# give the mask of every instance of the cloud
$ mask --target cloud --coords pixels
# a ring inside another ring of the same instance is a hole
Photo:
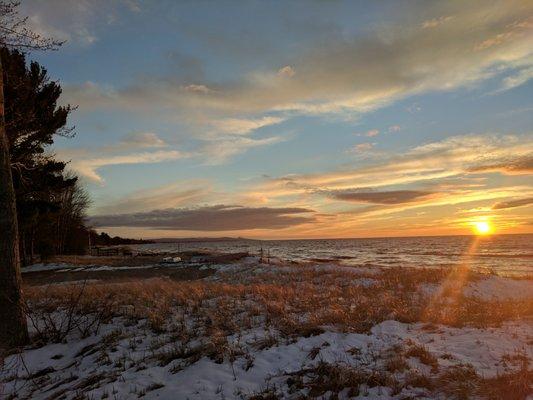
[[[422,28],[425,29],[431,28],[435,28],[445,23],[453,18],[452,16],[440,16],[442,17],[433,18],[429,20],[424,21],[422,24]]]
[[[472,166],[467,170],[470,172],[497,172],[508,175],[527,175],[533,173],[533,154],[522,155],[510,156],[500,160],[495,160],[484,162],[479,165]]]
[[[521,199],[518,199],[501,202],[497,203],[492,206],[492,210],[496,210],[514,208],[526,206],[532,204],[533,204],[533,198],[525,198]]]
[[[191,84],[170,77],[162,79],[148,79],[123,88],[89,87],[72,86],[65,88],[65,93],[72,103],[80,105],[80,110],[119,108],[130,110],[141,110],[147,113],[166,112],[175,117],[177,113],[191,120],[198,118],[201,123],[227,118],[238,118],[277,113],[283,116],[305,114],[332,114],[344,116],[367,112],[412,95],[435,91],[448,91],[462,87],[469,87],[481,81],[519,69],[527,70],[533,66],[530,23],[526,16],[533,12],[533,3],[520,1],[491,2],[476,2],[434,3],[417,12],[424,15],[453,15],[455,18],[429,20],[424,30],[419,24],[405,27],[400,18],[384,31],[372,31],[366,36],[350,36],[343,34],[329,37],[328,46],[318,46],[314,43],[303,44],[301,50],[288,59],[286,66],[277,71],[254,70],[226,81],[210,82],[195,82],[193,87],[205,87],[211,90],[185,90]],[[521,77],[510,84],[518,84],[524,81]],[[415,104],[410,111],[416,111],[421,107]]]
[[[314,222],[313,211],[305,208],[278,208],[260,207],[256,208],[230,205],[217,205],[188,209],[189,208],[156,210],[146,212],[123,214],[102,215],[90,217],[89,223],[96,227],[142,227],[154,229],[171,230],[216,231],[224,231],[250,229],[282,229],[294,226]]]
[[[210,165],[217,165],[225,162],[232,157],[238,154],[241,154],[249,149],[254,148],[271,145],[285,141],[286,139],[279,136],[257,139],[239,136],[228,136],[220,139],[216,139],[205,142],[204,146],[199,151],[202,155],[205,164]]]
[[[69,162],[70,167],[82,176],[93,182],[100,183],[105,182],[98,170],[106,167],[116,165],[139,164],[151,164],[190,158],[195,158],[204,165],[218,165],[226,162],[231,158],[252,148],[272,145],[288,139],[280,136],[276,136],[258,139],[236,135],[225,135],[202,141],[193,150],[185,152],[180,150],[171,148],[167,143],[152,132],[143,132],[128,134],[115,144],[105,145],[97,148],[69,149],[60,149],[56,151],[60,158]]]
[[[203,85],[190,84],[190,85],[185,86],[184,89],[185,90],[189,92],[198,93],[203,93],[205,94],[211,92],[211,88],[210,90],[207,86]]]
[[[504,30],[494,33],[492,36],[478,44],[475,48],[475,50],[484,50],[493,47],[497,47],[510,41],[517,36],[522,36],[525,30],[527,36],[527,31],[533,28],[533,17],[520,18],[514,21],[507,25]]]
[[[158,137],[156,133],[152,132],[133,132],[123,137],[120,141],[118,145],[119,147],[130,148],[147,148],[166,147],[167,143],[162,139]]]
[[[500,91],[501,90],[509,90],[516,87],[520,86],[526,83],[531,79],[533,79],[533,67],[524,68],[519,70],[515,73],[503,79]]]
[[[371,143],[367,142],[368,143],[361,143],[354,146],[350,149],[349,148],[348,152],[355,153],[363,153],[372,150],[375,145],[375,143]]]
[[[410,105],[405,109],[410,113],[413,114],[420,112],[422,110],[421,106],[417,103],[414,103]]]
[[[434,193],[425,191],[409,190],[376,191],[370,191],[367,189],[346,189],[344,190],[333,191],[328,194],[335,199],[344,201],[364,203],[385,204],[400,204],[423,200],[428,198],[434,195]]]
[[[162,151],[135,153],[120,155],[97,156],[93,152],[85,156],[78,156],[71,159],[70,166],[82,176],[94,182],[103,183],[104,181],[98,170],[107,166],[133,164],[150,164],[181,159],[189,156],[188,154],[175,150],[170,150],[166,151]],[[69,150],[60,152],[60,157],[64,159],[69,157]]]
[[[372,129],[362,133],[355,133],[356,137],[357,136],[374,137],[378,135],[379,135],[380,131],[377,129]]]
[[[243,135],[264,127],[278,124],[284,121],[286,118],[266,116],[261,118],[253,119],[248,119],[228,118],[212,122],[211,125],[217,133],[222,133],[239,135]]]
[[[205,202],[214,197],[221,201],[225,195],[214,192],[212,183],[205,180],[192,180],[190,181],[181,181],[168,184],[158,187],[154,187],[138,190],[127,194],[118,199],[106,199],[105,204],[97,208],[93,213],[100,214],[134,213],[147,210],[162,209],[190,206]]]
[[[87,178],[90,181],[103,184],[104,180],[98,171],[102,168],[115,165],[138,164],[150,164],[181,159],[191,157],[192,153],[187,153],[174,149],[157,150],[167,148],[168,144],[163,140],[154,132],[133,132],[121,138],[117,143],[105,145],[95,148],[82,148],[58,149],[57,153],[60,158],[68,162],[70,167],[83,177]]]
[[[347,168],[326,172],[308,174],[292,175],[265,180],[253,190],[269,198],[293,196],[320,191],[342,190],[358,187],[366,187],[376,189],[388,186],[434,182],[445,182],[444,179],[467,177],[472,174],[477,175],[488,172],[496,172],[507,175],[511,175],[532,173],[531,166],[531,150],[533,143],[531,135],[486,135],[471,135],[453,136],[440,141],[425,144],[401,151],[401,155],[382,153],[378,159],[371,159],[356,168]]]
[[[285,77],[289,78],[294,76],[295,75],[295,71],[294,70],[291,66],[288,65],[281,68],[277,71],[277,75],[281,77]]]
[[[78,0],[74,1],[66,0],[36,0],[21,3],[21,14],[28,16],[27,26],[33,31],[45,37],[50,37],[56,40],[67,41],[67,45],[75,45],[88,46],[98,41],[100,32],[108,26],[113,24],[127,12],[139,12],[139,8],[136,0]]]
[[[389,133],[395,133],[400,131],[401,129],[402,128],[398,125],[393,125],[389,127],[388,130]]]

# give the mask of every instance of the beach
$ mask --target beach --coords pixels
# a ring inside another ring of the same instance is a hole
[[[0,0],[0,400],[338,400],[342,399],[533,400],[533,0],[457,1],[282,1]]]
[[[106,259],[108,265],[96,265],[93,258],[78,258],[75,266],[66,262],[34,265],[23,270],[30,328],[34,344],[5,358],[0,382],[5,398],[50,399],[54,398],[121,399],[133,398],[162,399],[389,398],[503,398],[522,399],[531,394],[533,290],[531,276],[507,276],[473,271],[467,264],[449,268],[352,267],[338,262],[297,262],[240,253],[227,254],[184,251],[180,262],[167,263],[163,254],[145,255],[143,260]]]

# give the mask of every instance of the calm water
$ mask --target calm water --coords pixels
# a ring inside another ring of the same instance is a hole
[[[293,261],[314,261],[337,262],[348,265],[363,266],[450,267],[467,261],[475,270],[493,270],[500,274],[520,274],[533,275],[533,234],[527,235],[495,235],[488,237],[459,236],[447,237],[376,238],[362,239],[346,239],[258,241],[244,240],[217,242],[163,243],[135,246],[140,249],[164,251],[205,250],[225,252],[239,252],[246,251],[258,255],[262,248],[265,255]]]

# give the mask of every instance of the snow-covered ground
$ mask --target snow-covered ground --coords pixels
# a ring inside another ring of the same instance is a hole
[[[216,320],[183,312],[178,317],[174,308],[168,311],[166,323],[171,325],[175,318],[179,329],[155,329],[146,318],[133,319],[120,315],[88,330],[72,329],[58,343],[48,340],[6,358],[0,377],[0,398],[53,399],[57,398],[112,399],[264,399],[287,398],[369,398],[380,399],[425,398],[452,398],[466,392],[483,397],[482,388],[496,383],[500,377],[522,370],[523,374],[508,380],[526,379],[526,392],[532,374],[528,371],[533,356],[532,281],[487,275],[463,282],[461,288],[464,296],[482,301],[519,301],[527,312],[522,317],[500,323],[487,322],[486,326],[468,325],[460,326],[423,322],[401,322],[391,319],[381,321],[365,332],[354,332],[334,323],[320,325],[311,333],[295,337],[269,322],[260,311],[250,313],[252,321],[219,333],[210,329]],[[391,291],[378,292],[385,284],[381,279],[382,272],[374,269],[353,269],[331,265],[294,266],[260,264],[257,259],[249,258],[239,263],[212,265],[217,273],[195,283],[191,290],[202,290],[202,286],[224,286],[223,303],[215,303],[213,298],[194,303],[208,309],[227,302],[241,302],[253,309],[255,300],[242,298],[247,285],[257,285],[257,293],[285,285],[288,278],[300,280],[301,287],[325,284],[354,288],[355,293],[372,293],[373,286],[380,297],[406,285],[402,282]],[[440,283],[424,281],[416,284],[421,295],[435,296]],[[46,318],[62,318],[60,309]],[[233,283],[240,289],[230,299]],[[350,300],[339,298],[338,303],[346,306]],[[333,308],[337,302],[333,299],[329,303]],[[302,316],[314,307],[310,304]],[[101,282],[92,282],[96,289]],[[509,383],[508,391],[516,387]],[[268,307],[279,306],[271,302]]]
[[[152,343],[157,338],[139,326],[125,328],[117,321],[113,324],[103,327],[98,335],[66,343],[52,344],[10,358],[5,362],[11,373],[34,377],[25,381],[13,379],[5,384],[5,393],[26,393],[34,384],[38,389],[31,394],[32,399],[57,398],[61,392],[72,397],[77,391],[86,393],[89,398],[99,399],[109,395],[113,398],[131,398],[146,392],[145,399],[213,399],[245,397],[274,385],[280,385],[280,392],[289,397],[288,389],[284,383],[289,375],[323,362],[334,364],[339,363],[362,368],[383,368],[381,361],[387,361],[387,353],[396,346],[422,345],[437,358],[438,365],[442,368],[454,365],[469,364],[486,377],[505,373],[508,369],[502,359],[515,354],[524,354],[531,359],[533,355],[532,347],[524,345],[531,339],[532,323],[509,323],[499,328],[483,329],[458,329],[441,326],[430,332],[425,331],[422,324],[404,324],[394,321],[386,321],[374,327],[370,334],[349,334],[330,331],[307,338],[299,338],[293,342],[260,349],[252,345],[269,334],[261,331],[244,332],[232,342],[246,350],[246,357],[219,362],[204,356],[188,367],[179,369],[179,359],[164,366],[153,356]],[[415,357],[409,357],[406,369],[429,375],[432,369]],[[417,391],[407,388],[396,396],[388,396],[385,387],[379,393],[373,388],[374,398],[399,398]],[[101,346],[122,327],[124,336],[118,336],[110,349]],[[397,375],[406,375],[404,370]],[[132,340],[136,346],[132,350]]]
[[[465,294],[468,296],[475,296],[489,300],[494,298],[499,299],[503,298],[518,299],[525,299],[533,297],[533,285],[531,280],[522,279],[511,279],[499,276],[490,275],[468,285],[465,289]]]

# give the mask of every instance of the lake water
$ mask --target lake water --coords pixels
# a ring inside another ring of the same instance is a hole
[[[267,256],[300,262],[309,261],[337,262],[345,265],[366,266],[450,267],[466,262],[475,270],[493,270],[499,274],[512,275],[533,275],[533,234],[526,235],[494,235],[485,237],[463,236],[391,238],[301,240],[239,240],[208,242],[186,242],[146,244],[134,247],[140,249],[169,252],[191,250],[204,250],[220,252],[242,252],[247,251],[252,254],[259,254],[263,249],[263,255]]]

